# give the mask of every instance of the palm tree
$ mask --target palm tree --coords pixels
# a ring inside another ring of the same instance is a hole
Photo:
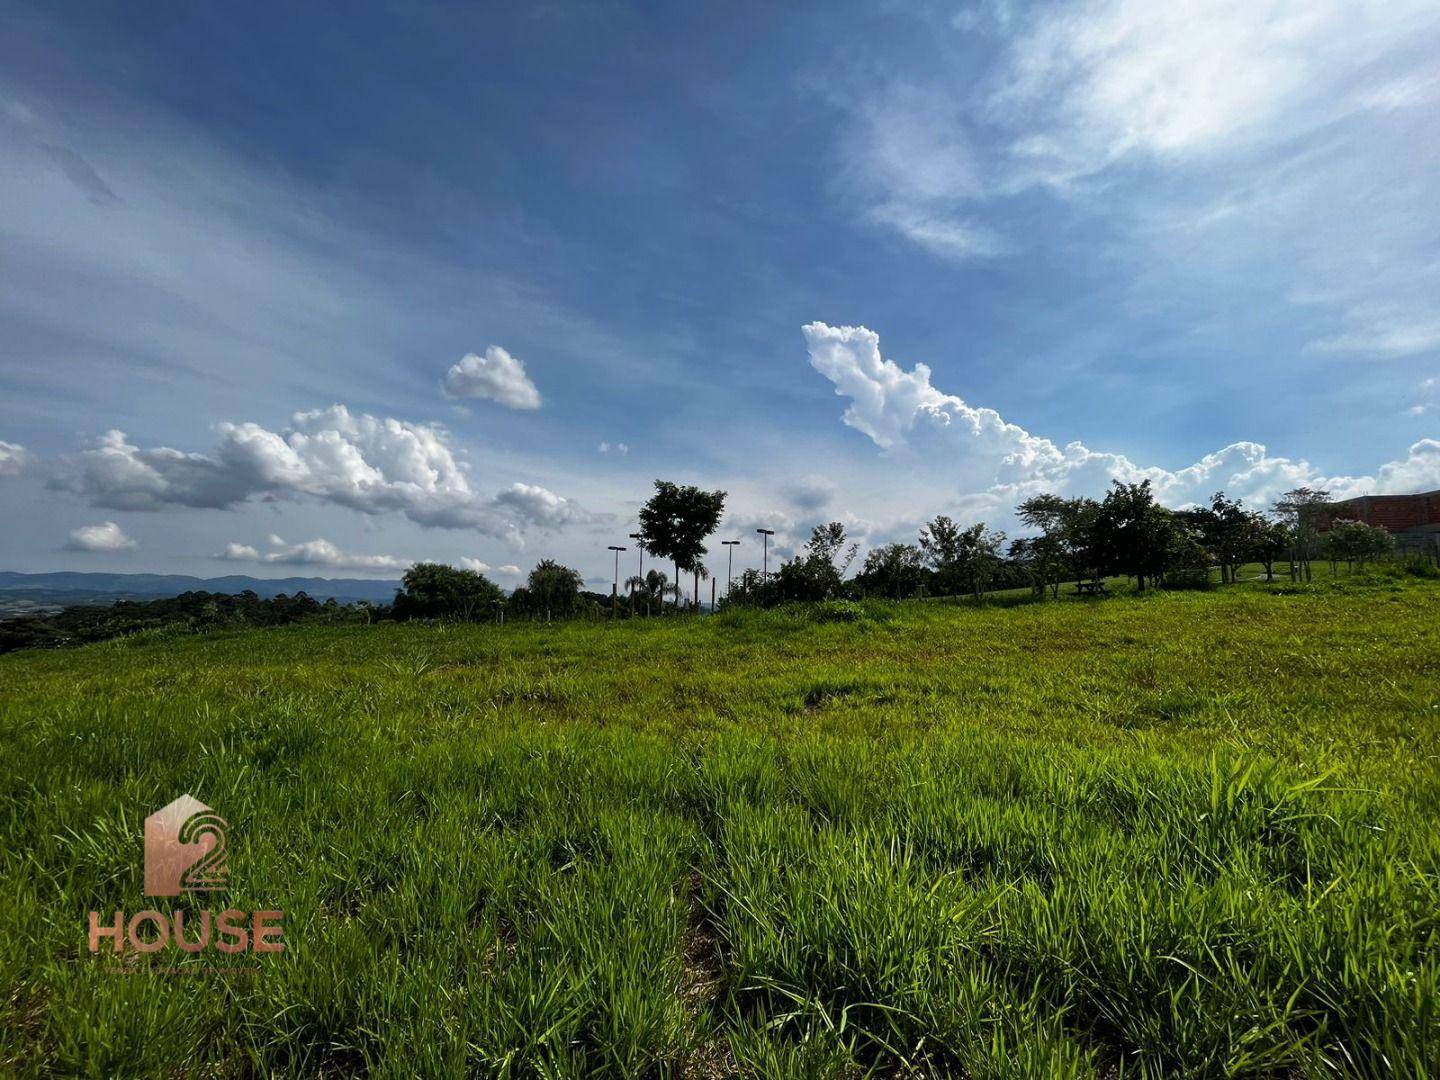
[[[695,612],[699,613],[699,584],[702,579],[708,580],[710,576],[708,569],[701,563],[697,561],[691,568],[694,578],[694,598],[693,603]]]
[[[678,585],[670,583],[668,576],[662,571],[650,570],[643,576],[633,576],[626,581],[626,586],[634,591],[631,595],[637,595],[644,601],[648,614],[650,605],[653,600],[663,608],[665,597],[672,595],[679,595]]]

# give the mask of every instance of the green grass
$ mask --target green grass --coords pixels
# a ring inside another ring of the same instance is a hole
[[[859,618],[816,619],[801,611],[544,626],[294,628],[207,636],[148,636],[76,650],[0,656],[0,1072],[98,1076],[734,1075],[1205,1076],[1439,1076],[1440,1060],[1440,585],[1359,577],[1342,582],[999,607],[938,602],[860,606]],[[193,977],[149,971],[174,957],[93,958],[85,945],[85,912],[142,909],[140,819],[187,790],[230,821],[231,906],[285,909],[286,953],[257,958],[258,974],[210,971],[233,957],[185,957]]]

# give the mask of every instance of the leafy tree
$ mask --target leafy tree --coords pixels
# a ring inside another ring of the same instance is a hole
[[[1288,526],[1291,536],[1291,578],[1302,577],[1307,581],[1313,580],[1311,561],[1317,549],[1319,532],[1329,501],[1329,491],[1300,487],[1285,493],[1273,506],[1273,512]]]
[[[1239,566],[1252,557],[1268,524],[1263,516],[1244,509],[1240,500],[1229,500],[1222,491],[1214,494],[1208,507],[1200,507],[1180,512],[1178,516],[1198,532],[1200,541],[1220,567],[1222,583],[1234,583]]]
[[[903,543],[892,543],[870,550],[857,580],[867,592],[898,599],[919,594],[923,589],[926,573],[924,555],[919,547]]]
[[[1043,599],[1047,594],[1048,585],[1036,552],[1036,547],[1040,538],[1025,537],[1012,540],[1007,557],[1010,564],[1022,572],[1031,589],[1033,595]]]
[[[767,580],[757,568],[746,568],[736,579],[724,598],[724,606],[737,606],[770,607],[780,602],[779,573],[772,574]]]
[[[1168,511],[1173,526],[1169,531],[1161,569],[1154,578],[1158,583],[1162,582],[1168,587],[1210,587],[1211,581],[1210,571],[1216,560],[1202,541],[1202,531],[1188,523],[1181,515]]]
[[[963,530],[946,516],[941,515],[930,521],[921,533],[919,543],[924,559],[934,570],[938,591],[944,594],[958,593],[965,586],[978,598],[992,579],[1002,560],[1000,550],[1005,540],[1005,533],[988,531],[983,521]]]
[[[1058,596],[1060,575],[1064,569],[1055,563],[1062,563],[1074,574],[1077,584],[1087,576],[1097,581],[1103,572],[1097,528],[1101,507],[1095,500],[1084,497],[1068,499],[1052,494],[1041,494],[1026,500],[1017,507],[1017,517],[1028,527],[1041,530],[1047,578],[1054,596]]]
[[[506,605],[511,612],[517,615],[528,614],[534,614],[537,610],[528,586],[522,586],[515,587],[508,598]]]
[[[419,563],[409,568],[402,579],[402,589],[396,593],[394,612],[396,619],[425,618],[449,618],[476,619],[484,617],[504,595],[501,589],[478,572],[435,563]]]
[[[844,576],[857,554],[859,544],[851,543],[847,546],[843,523],[831,522],[814,528],[805,550],[794,558],[783,563],[775,575],[777,597],[782,600],[817,601],[839,596],[844,590]]]
[[[1053,494],[1042,494],[1027,499],[1016,508],[1016,516],[1027,527],[1040,530],[1039,536],[1017,540],[1011,545],[1011,559],[1024,568],[1037,595],[1043,598],[1048,586],[1053,597],[1058,597],[1061,579],[1074,560],[1072,555],[1075,545],[1070,522],[1074,515],[1074,500],[1067,500]]]
[[[852,543],[846,548],[846,532],[843,524],[839,522],[831,522],[814,527],[811,537],[807,544],[807,550],[809,557],[817,561],[823,561],[831,565],[837,577],[842,579],[858,553],[858,543]]]
[[[919,546],[923,560],[934,572],[935,592],[943,596],[960,592],[964,578],[964,572],[961,533],[960,527],[948,516],[938,515],[923,528],[919,537]]]
[[[543,559],[533,568],[527,579],[527,589],[531,609],[536,612],[545,611],[560,615],[570,615],[580,609],[583,579],[580,573],[551,559]]]
[[[706,492],[694,486],[682,486],[656,479],[654,496],[639,511],[640,530],[646,550],[673,563],[677,582],[682,571],[693,574],[697,609],[702,558],[708,553],[703,541],[717,529],[723,512],[726,495],[723,491]],[[679,595],[677,590],[676,605],[678,611]]]
[[[1095,536],[1101,562],[1107,569],[1134,577],[1141,592],[1149,581],[1158,582],[1174,557],[1177,543],[1176,532],[1179,526],[1174,513],[1156,503],[1149,479],[1137,484],[1126,484],[1116,479],[1100,506],[1100,511],[1095,523]]]
[[[1282,522],[1268,520],[1261,516],[1255,534],[1253,554],[1265,567],[1267,581],[1274,581],[1273,565],[1275,560],[1283,556],[1292,549],[1292,537],[1290,528]]]
[[[1320,548],[1333,564],[1342,559],[1347,562],[1347,567],[1352,569],[1356,562],[1363,563],[1393,552],[1395,545],[1394,537],[1384,529],[1353,520],[1344,520],[1336,523],[1320,539]]]

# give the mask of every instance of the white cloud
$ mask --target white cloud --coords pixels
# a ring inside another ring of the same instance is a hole
[[[495,567],[477,558],[467,557],[462,557],[460,561],[463,568],[485,574],[492,574],[496,576],[504,576],[513,577],[522,575],[521,568],[513,564],[507,564]]]
[[[28,453],[22,445],[0,440],[0,476],[9,476],[18,475],[29,459]]]
[[[1417,400],[1404,410],[1405,415],[1417,417],[1433,411],[1440,411],[1440,377],[1431,377],[1421,381],[1416,390]]]
[[[601,441],[598,446],[598,451],[602,454],[608,454],[613,453],[620,456],[628,455],[629,447],[625,442],[613,443],[606,441]]]
[[[136,549],[137,543],[126,535],[118,524],[112,521],[107,521],[101,524],[79,527],[71,532],[66,547],[70,550],[87,552],[110,553]]]
[[[880,354],[878,335],[864,327],[833,327],[817,322],[803,327],[812,366],[835,384],[837,394],[850,399],[843,422],[870,437],[882,449],[895,450],[917,440],[939,440],[952,467],[980,479],[980,487],[961,496],[974,511],[1007,510],[1027,495],[1043,491],[1096,495],[1102,493],[1112,478],[1134,483],[1150,479],[1158,498],[1172,506],[1200,501],[1219,488],[1259,506],[1299,485],[1328,489],[1339,498],[1373,491],[1404,492],[1440,486],[1440,441],[1425,438],[1412,445],[1404,459],[1383,464],[1374,476],[1326,476],[1306,461],[1271,456],[1262,444],[1237,441],[1180,470],[1138,465],[1123,455],[1092,450],[1078,441],[1061,446],[1007,421],[992,409],[977,408],[930,385],[930,369],[922,363],[907,371]]]
[[[1199,155],[1248,140],[1294,136],[1375,100],[1391,101],[1402,91],[1367,96],[1355,84],[1369,64],[1413,40],[1413,34],[1436,16],[1433,3],[1423,0],[1177,0],[1161,4],[1140,0],[1102,0],[1082,5],[1043,8],[1015,46],[993,104],[1010,119],[1030,124],[1037,112],[1047,118],[1039,147],[1063,172],[1093,173],[1131,152],[1166,158]]]
[[[925,73],[862,70],[848,86],[837,76],[825,87],[846,115],[836,140],[838,191],[862,220],[885,227],[935,255],[962,262],[1055,245],[1026,226],[1054,220],[1016,197],[1058,196],[1076,212],[1109,260],[1139,255],[1134,287],[1162,289],[1168,303],[1187,294],[1171,280],[1182,265],[1209,294],[1246,279],[1256,294],[1321,293],[1337,324],[1314,332],[1313,352],[1393,358],[1440,350],[1440,264],[1436,264],[1434,102],[1440,99],[1440,6],[1428,0],[1088,0],[1071,4],[978,3],[962,9],[953,22],[961,32],[1005,30],[1005,42],[988,70],[973,62]],[[1062,258],[1084,263],[1092,248],[1066,246]]]
[[[540,394],[526,373],[524,363],[499,346],[492,345],[487,348],[484,357],[469,353],[449,369],[442,383],[445,393],[452,398],[479,398],[493,400],[512,409],[538,409],[541,404]]]
[[[498,507],[511,511],[519,520],[545,528],[556,529],[572,523],[588,521],[594,517],[572,501],[539,486],[522,483],[515,483],[498,494],[494,501]]]
[[[312,565],[355,570],[405,570],[415,561],[387,555],[364,555],[344,552],[332,541],[321,538],[297,544],[288,544],[273,534],[268,540],[273,550],[261,554],[254,546],[237,543],[229,543],[223,553],[215,557],[229,561],[240,561],[287,565]]]
[[[255,497],[308,498],[374,515],[398,511],[422,526],[468,528],[522,542],[524,527],[554,528],[591,517],[575,503],[536,485],[515,484],[493,497],[483,496],[471,483],[468,464],[458,454],[443,427],[353,413],[337,404],[325,409],[295,413],[289,427],[277,433],[252,422],[218,424],[221,441],[210,453],[188,453],[165,447],[143,449],[129,442],[123,432],[109,431],[92,446],[66,462],[52,484],[85,495],[95,506],[144,511],[170,506],[227,510]]]

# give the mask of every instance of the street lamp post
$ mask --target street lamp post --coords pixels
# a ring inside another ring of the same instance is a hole
[[[762,555],[762,581],[768,581],[768,541],[769,537],[774,535],[774,530],[761,528],[757,528],[756,532],[762,535],[763,554]]]
[[[629,538],[636,542],[639,559],[638,576],[643,577],[643,557],[645,550],[644,541],[645,537],[643,533],[628,534]]]
[[[615,553],[614,583],[612,586],[612,609],[611,613],[612,619],[615,617],[618,592],[618,568],[619,554],[627,549],[626,547],[611,545],[607,548]]]
[[[635,542],[639,561],[637,572],[637,579],[644,589],[643,559],[645,548],[644,542],[645,538],[644,534],[638,532],[627,535]],[[634,588],[629,589],[631,616],[635,614]],[[647,602],[647,616],[648,614],[648,600]]]
[[[733,549],[741,542],[738,540],[726,540],[721,543],[728,548],[727,560],[727,599],[729,593],[733,587]]]

